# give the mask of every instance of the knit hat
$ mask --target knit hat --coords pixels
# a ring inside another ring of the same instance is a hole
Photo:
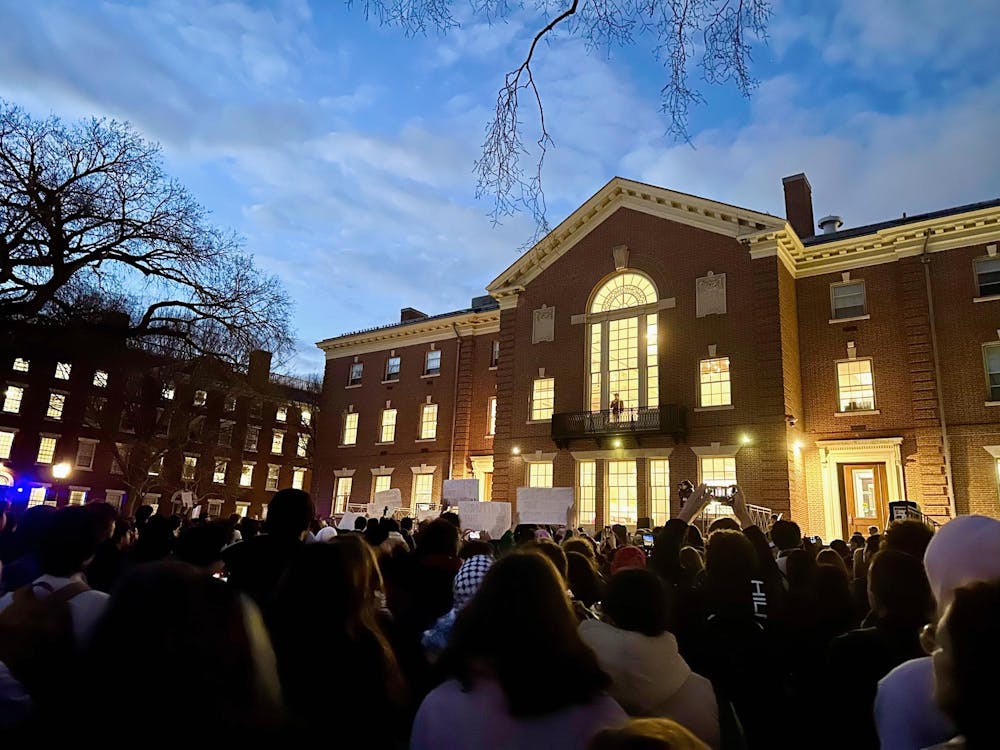
[[[637,568],[645,568],[647,563],[646,555],[643,550],[635,546],[624,546],[617,550],[614,555],[611,567],[612,574],[616,573],[621,570]]]
[[[455,577],[453,587],[453,598],[455,611],[461,610],[471,600],[478,590],[487,572],[493,563],[493,559],[485,555],[476,555],[466,560],[461,566]]]
[[[950,603],[955,589],[969,583],[1000,577],[1000,521],[984,516],[971,515],[957,517],[944,525],[931,540],[924,555],[924,566],[940,612]]]

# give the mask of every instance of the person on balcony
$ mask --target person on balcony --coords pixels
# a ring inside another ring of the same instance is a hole
[[[620,421],[621,415],[624,410],[624,403],[621,399],[619,394],[615,393],[613,399],[610,404],[610,410],[614,422]]]

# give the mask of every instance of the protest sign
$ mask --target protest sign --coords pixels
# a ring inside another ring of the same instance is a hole
[[[517,506],[519,523],[526,524],[565,525],[570,523],[569,515],[574,503],[574,491],[572,487],[543,488],[530,488],[522,487],[517,489]]]
[[[473,501],[479,499],[478,478],[467,479],[447,480],[443,481],[442,495],[445,505],[452,506],[461,501]]]
[[[422,508],[418,507],[414,512],[416,521],[419,522],[426,520],[433,520],[439,517],[441,510],[438,508]]]
[[[341,530],[353,530],[356,518],[364,518],[363,514],[351,512],[345,512],[338,523],[338,528]]]
[[[187,491],[181,491],[180,496],[182,507],[192,507],[194,503],[194,496],[193,492]]]
[[[392,488],[387,490],[381,491],[375,493],[373,502],[368,504],[368,517],[381,518],[386,508],[388,508],[387,516],[391,515],[394,511],[402,507],[401,491],[397,488]]]
[[[498,539],[511,527],[511,507],[509,503],[503,502],[492,502],[462,501],[457,504],[462,530],[487,531],[492,539]]]

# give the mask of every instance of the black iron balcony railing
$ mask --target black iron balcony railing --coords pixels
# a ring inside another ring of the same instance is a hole
[[[553,415],[551,425],[552,439],[558,444],[563,445],[571,439],[612,437],[618,435],[641,434],[663,434],[682,435],[685,430],[685,414],[684,407],[676,404],[668,404],[655,407],[632,407],[623,409],[617,413],[607,410],[588,412],[557,413]]]

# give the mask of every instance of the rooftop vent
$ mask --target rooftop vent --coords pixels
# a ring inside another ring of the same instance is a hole
[[[836,215],[828,215],[819,220],[818,225],[824,234],[831,234],[837,232],[844,223],[841,217]]]

